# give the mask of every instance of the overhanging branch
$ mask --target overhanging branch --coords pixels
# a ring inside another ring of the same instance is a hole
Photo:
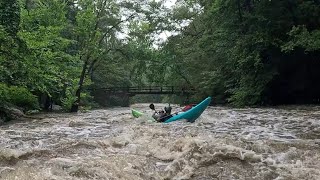
[[[101,38],[100,39],[98,44],[101,45],[101,44],[103,40],[111,31],[112,30],[118,26],[120,26],[118,25],[126,21],[127,21],[135,16],[134,15],[133,13],[132,15],[131,15],[127,18],[118,22],[105,32]]]

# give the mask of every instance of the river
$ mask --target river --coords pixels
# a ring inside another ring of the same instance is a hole
[[[208,179],[227,180],[252,180],[272,179],[281,180],[316,180],[320,179],[320,107],[312,106],[292,106],[279,108],[257,108],[237,109],[222,107],[209,107],[195,123],[189,123],[182,121],[165,124],[147,122],[146,117],[136,119],[131,116],[130,108],[115,108],[89,111],[85,113],[69,114],[50,113],[40,115],[45,119],[37,119],[20,122],[12,122],[0,127],[0,179],[15,180],[62,180],[95,179],[104,180],[123,179],[134,180],[145,179],[149,180],[174,179],[189,179],[204,180]],[[150,113],[147,104],[136,104],[131,107]],[[156,104],[158,108],[164,104]]]

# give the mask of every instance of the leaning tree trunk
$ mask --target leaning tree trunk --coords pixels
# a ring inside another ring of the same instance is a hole
[[[77,91],[76,90],[76,94],[75,94],[77,99],[76,100],[73,104],[70,111],[73,112],[77,112],[79,108],[80,101],[80,97],[81,93],[84,80],[87,68],[88,62],[87,60],[86,60],[83,66],[83,67],[80,78]]]

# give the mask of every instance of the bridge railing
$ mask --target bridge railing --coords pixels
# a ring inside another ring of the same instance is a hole
[[[168,94],[187,93],[193,93],[194,91],[194,89],[193,88],[189,88],[176,86],[141,86],[127,87],[123,87],[119,86],[121,87],[113,87],[99,88],[99,90],[104,90],[105,92],[114,93],[122,93],[141,94]]]

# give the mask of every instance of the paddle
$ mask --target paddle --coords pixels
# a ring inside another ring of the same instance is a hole
[[[152,102],[149,106],[149,108],[153,110],[153,112],[154,110],[156,115],[156,113],[160,113],[160,111],[158,112],[155,110],[155,107],[153,103]]]
[[[155,108],[154,104],[153,103],[149,105],[149,108],[155,111],[156,111]]]

